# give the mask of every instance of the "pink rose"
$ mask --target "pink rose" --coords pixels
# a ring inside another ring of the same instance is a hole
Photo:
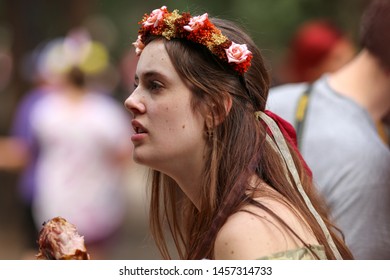
[[[166,12],[167,14],[167,8],[166,6],[162,6],[160,9],[156,9],[152,11],[152,12],[145,22],[143,22],[143,24],[145,27],[153,25],[153,27],[156,27],[161,20],[163,19],[163,16]]]
[[[138,37],[136,41],[137,42],[132,43],[133,45],[136,49],[135,48],[136,55],[140,55],[145,46],[143,42],[141,40],[141,35],[138,35]]]
[[[225,49],[229,63],[233,62],[234,63],[239,64],[246,61],[249,55],[250,56],[252,54],[251,51],[249,51],[246,44],[242,44],[242,45],[232,42],[231,46],[227,49]]]
[[[187,25],[183,27],[185,30],[190,32],[196,30],[200,28],[204,25],[204,22],[208,19],[208,15],[206,12],[204,15],[192,17]]]

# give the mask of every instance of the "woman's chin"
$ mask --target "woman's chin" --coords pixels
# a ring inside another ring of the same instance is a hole
[[[133,153],[133,158],[134,162],[136,162],[138,164],[144,165],[146,164],[143,156],[136,152],[136,150],[134,150]]]
[[[145,150],[140,147],[136,147],[133,151],[133,159],[137,164],[144,165],[150,167],[153,165],[154,159],[155,158],[148,153],[145,153]]]

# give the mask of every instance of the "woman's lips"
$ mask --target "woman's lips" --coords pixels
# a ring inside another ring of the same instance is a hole
[[[135,133],[131,136],[131,140],[134,141],[132,142],[139,141],[145,138],[148,132],[146,128],[144,128],[144,127],[140,122],[136,120],[132,120],[131,124],[132,124],[133,129]]]
[[[136,120],[132,120],[132,122],[131,123],[136,134],[146,133],[148,132],[146,128],[144,128],[144,127],[140,122]]]

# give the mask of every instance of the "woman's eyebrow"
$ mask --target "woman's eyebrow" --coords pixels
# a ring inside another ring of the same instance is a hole
[[[154,78],[158,78],[168,80],[168,77],[165,75],[163,73],[152,70],[153,71],[148,71],[140,74],[141,78],[146,79]],[[135,79],[137,79],[139,78],[138,75],[135,75]]]

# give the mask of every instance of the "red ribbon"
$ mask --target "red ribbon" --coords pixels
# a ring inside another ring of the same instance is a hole
[[[286,140],[286,141],[290,143],[295,151],[296,151],[304,167],[308,173],[311,178],[312,176],[312,172],[311,170],[305,161],[300,152],[298,149],[296,132],[293,126],[287,121],[282,118],[276,114],[266,109],[264,113],[275,121]],[[270,130],[267,133],[272,134]]]

